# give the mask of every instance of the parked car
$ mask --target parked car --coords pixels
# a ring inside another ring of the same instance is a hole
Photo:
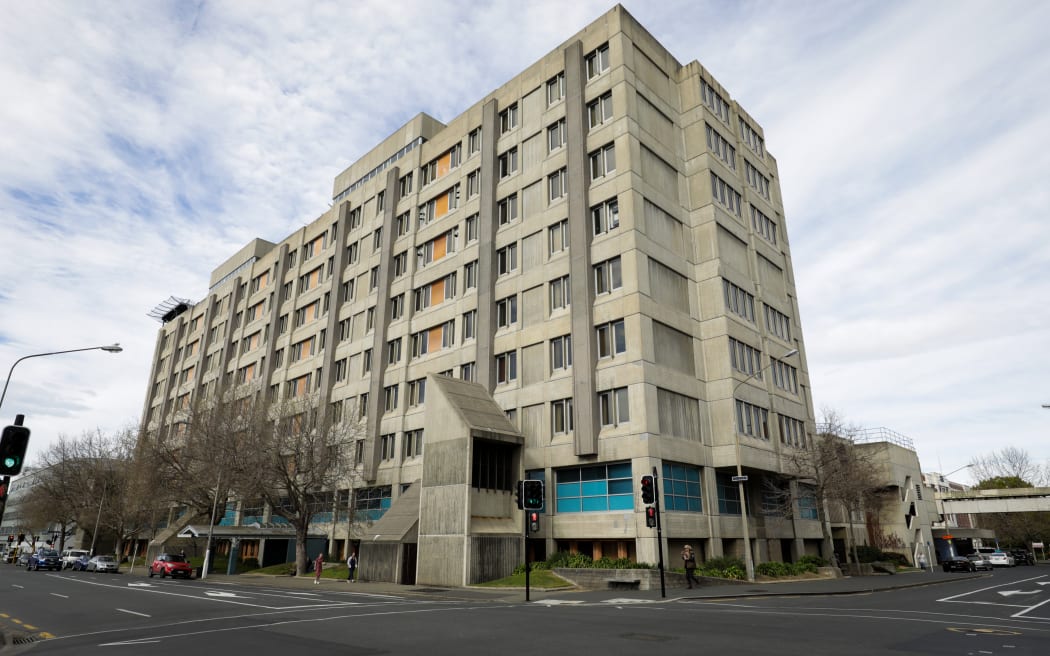
[[[1035,565],[1035,557],[1033,553],[1023,549],[1014,549],[1009,552],[1014,559],[1017,565]]]
[[[67,569],[72,568],[74,563],[82,556],[90,555],[87,550],[73,549],[68,549],[62,552],[62,569]]]
[[[116,559],[111,555],[99,555],[91,558],[85,566],[85,571],[98,572],[106,572],[119,573],[119,565]]]
[[[41,548],[28,556],[26,566],[28,570],[38,570],[42,569],[53,570],[61,570],[62,566],[59,554],[56,550]]]
[[[1014,567],[1016,563],[1015,559],[1007,553],[999,551],[987,555],[987,557],[993,566],[1002,567]]]
[[[176,554],[172,554],[162,553],[153,561],[148,572],[148,576],[151,577],[158,575],[162,578],[170,575],[173,579],[177,576],[181,576],[189,579],[192,575],[192,568],[183,556]]]
[[[85,553],[74,561],[71,567],[74,571],[86,571],[87,565],[90,560],[89,554]]]
[[[984,554],[976,553],[966,557],[975,565],[976,570],[993,570],[993,565]]]
[[[972,572],[976,571],[976,565],[972,561],[965,557],[959,556],[954,556],[947,559],[942,562],[942,568],[944,572],[959,571]]]

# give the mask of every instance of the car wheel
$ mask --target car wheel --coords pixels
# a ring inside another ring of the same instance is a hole
[[[151,566],[148,571],[148,576],[149,578],[153,578],[155,574],[154,570],[153,570],[152,566]]]

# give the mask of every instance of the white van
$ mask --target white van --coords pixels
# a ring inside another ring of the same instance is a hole
[[[72,549],[68,549],[63,551],[61,557],[62,569],[72,568],[74,562],[82,556],[88,555],[88,550]]]

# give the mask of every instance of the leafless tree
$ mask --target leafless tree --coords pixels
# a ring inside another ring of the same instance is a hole
[[[979,481],[988,481],[994,479],[1017,479],[1027,485],[1034,486],[1043,486],[1050,485],[1050,467],[1044,466],[1034,462],[1026,450],[1013,447],[1006,447],[998,451],[986,455],[975,457],[971,462],[973,476]]]
[[[238,435],[238,457],[235,462],[233,480],[241,498],[260,498],[271,507],[273,514],[285,519],[295,529],[296,549],[296,572],[300,576],[306,572],[308,557],[306,545],[310,524],[318,513],[334,511],[334,492],[341,484],[353,486],[356,443],[363,436],[364,424],[359,421],[341,421],[327,409],[314,407],[308,399],[295,399],[270,406],[266,425],[255,424]]]

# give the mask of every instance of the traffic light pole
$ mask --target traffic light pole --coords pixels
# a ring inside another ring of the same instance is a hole
[[[662,544],[662,527],[661,522],[659,485],[658,481],[657,468],[653,466],[654,507],[656,512],[657,543],[658,549],[658,562],[660,575],[661,593],[661,598],[666,598],[665,583],[664,562]]]
[[[523,512],[525,541],[524,543],[525,555],[525,600],[530,602],[530,561],[528,539],[530,535],[530,531],[529,529],[530,523],[529,519],[530,511]]]

